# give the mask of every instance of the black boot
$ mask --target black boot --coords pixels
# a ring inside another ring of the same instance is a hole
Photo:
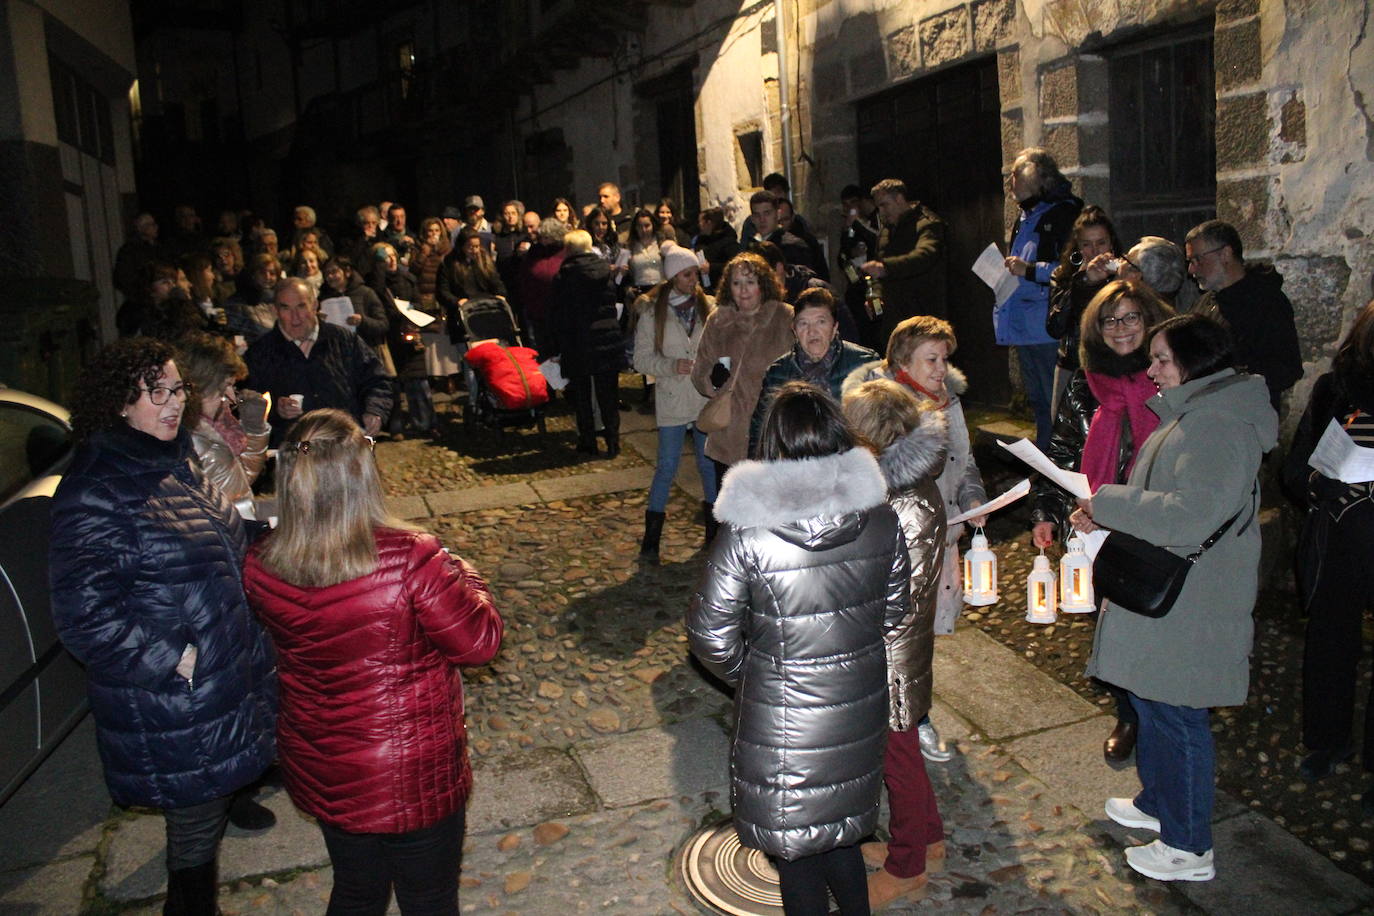
[[[275,814],[269,809],[255,801],[254,796],[258,783],[254,784],[236,793],[229,809],[228,818],[231,825],[240,830],[252,832],[264,831],[274,826],[276,822]]]
[[[712,543],[719,529],[719,523],[715,518],[713,512],[713,503],[704,501],[702,503],[705,532],[704,543],[707,547]]]
[[[606,458],[611,459],[618,457],[620,450],[619,433],[611,434],[607,433],[605,437],[606,441]]]
[[[665,513],[660,511],[645,510],[645,529],[640,550],[640,557],[657,559],[659,551],[662,529],[665,519]]]
[[[189,868],[168,870],[168,894],[163,909],[163,916],[217,916],[219,909],[217,903],[218,890],[217,883],[217,863],[213,861]]]

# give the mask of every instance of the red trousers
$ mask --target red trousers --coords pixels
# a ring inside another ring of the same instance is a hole
[[[927,846],[944,840],[943,825],[921,751],[917,727],[904,732],[889,731],[884,760],[884,780],[889,796],[890,812],[888,856],[883,868],[898,878],[910,878],[925,873]]]

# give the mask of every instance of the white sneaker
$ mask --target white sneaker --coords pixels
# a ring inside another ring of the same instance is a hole
[[[944,745],[933,723],[927,722],[918,725],[918,732],[919,742],[923,757],[928,761],[938,763],[948,762],[953,757],[955,752]]]
[[[1160,821],[1137,808],[1131,798],[1108,798],[1105,807],[1105,812],[1109,818],[1119,824],[1127,827],[1147,829],[1158,833],[1161,828]]]
[[[1145,876],[1165,881],[1181,880],[1186,881],[1206,881],[1215,878],[1213,851],[1209,850],[1200,855],[1176,849],[1167,845],[1161,840],[1156,840],[1149,844],[1125,849],[1126,862],[1132,869]]]

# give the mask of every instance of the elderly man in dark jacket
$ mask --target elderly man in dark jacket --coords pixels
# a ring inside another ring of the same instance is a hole
[[[272,445],[277,445],[293,421],[312,409],[329,407],[345,410],[357,419],[368,435],[376,435],[391,412],[393,401],[390,381],[377,354],[352,332],[319,320],[315,291],[300,278],[286,278],[278,283],[273,296],[278,318],[276,329],[253,342],[244,356],[249,372],[248,387],[271,394],[275,416],[282,422],[273,423]]]
[[[947,226],[940,217],[918,201],[909,201],[906,184],[898,179],[886,179],[873,186],[872,193],[882,225],[878,238],[876,257],[863,265],[863,272],[880,280],[885,307],[881,320],[881,340],[884,344],[899,321],[918,314],[947,318]]]
[[[1209,316],[1230,330],[1238,363],[1251,372],[1263,377],[1269,390],[1271,404],[1277,411],[1280,396],[1303,376],[1303,369],[1292,305],[1282,290],[1283,278],[1272,266],[1261,264],[1245,265],[1240,235],[1231,225],[1220,220],[1210,220],[1191,229],[1184,240],[1188,270],[1205,292],[1191,311]]]

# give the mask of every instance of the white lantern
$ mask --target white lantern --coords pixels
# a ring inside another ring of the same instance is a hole
[[[1085,553],[1084,543],[1078,535],[1074,534],[1067,542],[1067,550],[1061,559],[1059,568],[1060,578],[1060,610],[1069,614],[1091,613],[1095,608],[1092,581],[1092,565]]]
[[[985,606],[994,604],[998,600],[997,591],[997,557],[989,548],[988,542],[981,528],[977,528],[971,542],[971,548],[964,557],[964,587],[963,602],[972,606]]]
[[[1056,592],[1055,576],[1051,568],[1049,560],[1042,551],[1034,560],[1033,569],[1027,579],[1027,622],[1039,624],[1053,624],[1057,618],[1055,604]]]

